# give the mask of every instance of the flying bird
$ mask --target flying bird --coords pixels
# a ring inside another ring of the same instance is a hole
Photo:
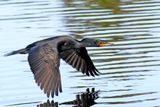
[[[86,47],[101,47],[109,45],[111,45],[111,43],[107,43],[101,40],[94,39],[90,38],[85,38],[80,41],[73,38],[74,37],[66,36],[55,36],[57,37],[53,37],[38,41],[35,42],[25,47],[25,48],[14,51],[7,54],[4,56],[8,56],[18,54],[28,54],[28,60],[31,70],[34,74],[34,78],[36,82],[48,97],[54,97],[54,95],[58,96],[58,94],[63,91],[62,90],[61,77],[59,68],[60,64],[60,59],[64,59],[63,60],[74,68],[75,68],[88,76],[92,76],[99,75],[99,71],[97,70],[87,52]]]

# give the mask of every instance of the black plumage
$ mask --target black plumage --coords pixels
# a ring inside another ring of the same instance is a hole
[[[5,55],[8,56],[16,54],[29,54],[28,56],[28,60],[31,70],[34,74],[34,78],[36,82],[48,97],[50,96],[54,97],[54,95],[58,95],[60,91],[61,93],[62,91],[61,78],[59,69],[60,63],[60,58],[62,58],[62,59],[73,67],[85,74],[89,76],[94,76],[99,74],[99,71],[97,70],[89,56],[85,47],[97,47],[104,46],[107,44],[103,41],[87,38],[83,39],[80,41],[68,36],[56,36],[58,37],[54,37],[38,41],[33,43],[29,45],[25,48],[11,52]]]

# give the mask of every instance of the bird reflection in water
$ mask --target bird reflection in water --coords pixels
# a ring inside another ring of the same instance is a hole
[[[54,102],[53,100],[51,101],[48,100],[48,101],[42,104],[36,106],[39,107],[58,107],[60,105],[72,105],[74,107],[89,107],[97,103],[95,101],[98,97],[99,99],[98,93],[99,95],[99,90],[97,91],[95,91],[95,88],[92,88],[91,91],[88,87],[86,90],[86,91],[76,95],[76,99],[74,100],[65,102],[58,104],[58,102]]]
[[[36,106],[38,107],[58,107],[58,102],[54,102],[52,99],[52,101],[46,100],[48,101],[42,104],[38,105]]]

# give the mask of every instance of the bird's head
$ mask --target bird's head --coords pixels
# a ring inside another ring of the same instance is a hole
[[[85,38],[80,41],[75,41],[71,40],[63,42],[60,44],[58,49],[60,52],[66,50],[72,49],[76,49],[82,47],[101,47],[113,45],[112,43],[108,43],[103,40],[94,39],[90,38]]]
[[[90,38],[85,38],[81,40],[82,45],[85,47],[101,47],[113,45],[112,43],[108,43],[103,40],[94,39]]]

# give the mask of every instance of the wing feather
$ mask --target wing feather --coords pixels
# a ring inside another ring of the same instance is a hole
[[[84,75],[84,73],[89,76],[89,75],[96,76],[94,75],[99,75],[99,72],[95,67],[92,61],[89,56],[85,47],[81,47],[83,48],[76,49],[72,49],[64,51],[63,50],[60,54],[60,57],[73,67],[77,69],[77,70],[82,72]]]
[[[54,50],[48,45],[44,45],[40,46],[37,46],[30,49],[29,52],[28,61],[31,69],[34,75],[34,78],[36,82],[44,92],[45,93],[46,93],[48,97],[56,95],[58,95],[59,92],[62,92],[61,80],[60,73],[59,69],[60,59],[57,52]]]

